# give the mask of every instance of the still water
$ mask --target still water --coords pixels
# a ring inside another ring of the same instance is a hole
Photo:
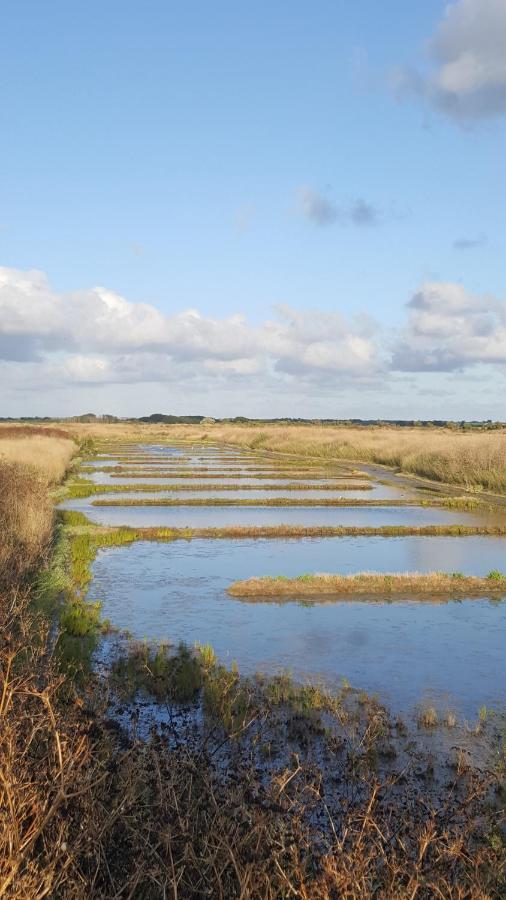
[[[389,525],[402,526],[453,524],[484,524],[496,521],[494,516],[479,515],[473,512],[445,509],[434,507],[278,507],[203,506],[157,507],[142,506],[124,507],[102,507],[92,505],[94,499],[66,501],[61,508],[83,510],[92,522],[105,525],[140,527],[203,527],[254,526],[265,525],[330,526],[343,525],[360,527]]]
[[[267,575],[295,576],[304,572],[421,571],[444,570],[483,575],[492,569],[504,567],[505,540],[497,538],[362,538],[278,540],[194,540],[161,544],[142,542],[127,547],[101,550],[94,564],[90,596],[103,600],[103,614],[119,627],[128,629],[137,638],[210,642],[223,662],[237,661],[242,672],[290,670],[296,678],[320,677],[332,687],[345,677],[355,686],[378,694],[396,710],[409,710],[426,697],[442,711],[450,708],[472,718],[482,704],[504,711],[506,602],[462,599],[445,602],[324,602],[308,606],[298,602],[247,602],[229,597],[225,588],[236,579]]]

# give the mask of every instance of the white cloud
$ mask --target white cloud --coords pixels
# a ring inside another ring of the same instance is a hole
[[[457,0],[446,6],[444,15],[427,45],[433,68],[428,74],[422,74],[411,66],[398,70],[395,77],[395,87],[401,92],[422,94],[445,113],[460,120],[474,120],[506,114],[506,0]]]
[[[0,270],[0,359],[20,364],[29,362],[40,367],[42,380],[89,384],[98,383],[133,383],[145,381],[188,381],[203,376],[210,378],[247,378],[262,373],[307,371],[341,373],[347,377],[362,376],[377,371],[381,364],[373,338],[362,321],[350,325],[340,314],[314,311],[302,314],[284,306],[278,310],[278,319],[253,326],[240,314],[221,319],[203,316],[196,310],[186,310],[170,316],[147,304],[132,303],[115,293],[102,287],[64,294],[53,292],[45,275],[36,271],[22,272],[4,268]]]
[[[286,305],[277,307],[272,318],[254,326],[241,314],[221,319],[204,316],[194,309],[168,315],[147,304],[133,303],[105,288],[61,294],[53,291],[44,273],[0,269],[0,374],[3,385],[20,396],[28,391],[45,392],[85,386],[99,390],[109,385],[166,385],[175,397],[236,390],[239,398],[254,390],[266,396],[297,394],[308,397],[352,390],[386,390],[395,383],[396,373],[427,372],[456,372],[479,367],[506,367],[506,304],[494,297],[474,294],[455,282],[424,284],[407,303],[408,321],[397,335],[362,314],[349,320],[338,311],[296,310]]]
[[[492,297],[470,293],[457,283],[431,283],[423,286],[408,303],[409,315],[408,324],[394,350],[392,368],[404,371],[445,371],[460,370],[479,364],[506,365],[506,304]]]

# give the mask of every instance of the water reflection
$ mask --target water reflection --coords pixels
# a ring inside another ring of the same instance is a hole
[[[320,605],[245,603],[228,597],[226,587],[233,580],[259,575],[296,575],[306,571],[430,571],[438,567],[479,575],[499,566],[504,557],[504,542],[500,539],[474,538],[343,539],[178,541],[170,544],[139,543],[126,548],[101,551],[94,565],[91,594],[104,599],[104,615],[139,638],[211,642],[223,661],[237,660],[242,671],[290,669],[297,677],[322,676],[333,685],[343,676],[364,689],[378,692],[396,708],[410,709],[426,691],[441,697],[448,691],[454,704],[464,715],[474,715],[481,704],[503,709],[506,657],[503,651],[506,605],[484,599],[432,604],[416,602],[364,603],[352,601]]]

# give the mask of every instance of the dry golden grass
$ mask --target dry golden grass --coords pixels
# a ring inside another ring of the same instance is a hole
[[[323,427],[319,426],[273,426],[259,427],[221,426],[217,425],[191,429],[187,426],[178,426],[174,433],[181,437],[199,432],[215,440],[222,441],[240,446],[329,460],[356,460],[381,464],[435,480],[502,492],[506,491],[506,431],[471,433],[440,429]]]
[[[0,429],[0,466],[4,463],[14,463],[32,467],[47,484],[53,484],[61,481],[76,450],[76,443],[71,438],[54,437],[37,434],[33,436],[20,436],[4,437]]]
[[[53,505],[48,495],[48,486],[60,481],[64,476],[77,445],[73,440],[58,433],[39,434],[36,429],[5,427],[0,430],[0,585],[15,583],[32,569],[49,543],[53,526]]]
[[[260,451],[269,451],[328,461],[346,459],[381,464],[409,473],[439,481],[498,492],[506,492],[506,430],[486,432],[467,432],[444,428],[371,427],[272,425],[223,425],[219,424],[200,426],[174,425],[143,426],[122,424],[115,425],[72,425],[67,428],[78,437],[91,436],[111,443],[128,440],[146,443],[153,441],[197,443],[203,440]]]
[[[16,582],[35,565],[50,539],[53,523],[53,507],[47,493],[47,486],[34,469],[13,463],[0,464],[0,586]]]

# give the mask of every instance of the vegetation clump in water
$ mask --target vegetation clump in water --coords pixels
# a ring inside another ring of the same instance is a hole
[[[456,592],[470,596],[488,594],[492,591],[506,592],[506,575],[494,571],[484,578],[473,576],[465,576],[460,573],[447,573],[436,572],[427,574],[413,573],[374,573],[368,572],[351,575],[329,574],[306,574],[293,578],[283,576],[247,579],[233,583],[228,589],[231,596],[244,597],[255,596],[264,597],[286,595],[307,595],[390,594],[408,595],[415,597],[422,595],[445,594],[453,596]]]

